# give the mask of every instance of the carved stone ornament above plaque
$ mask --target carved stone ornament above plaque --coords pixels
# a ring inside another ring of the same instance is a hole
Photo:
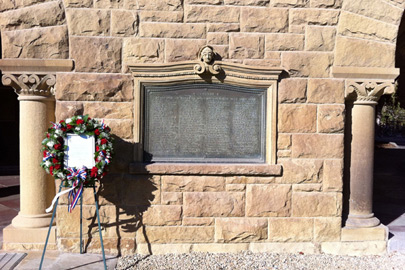
[[[233,163],[254,163],[258,166],[276,164],[276,129],[277,85],[280,75],[284,70],[280,68],[270,68],[251,66],[219,61],[220,57],[211,46],[207,45],[199,49],[196,60],[161,64],[127,64],[134,78],[134,123],[135,162],[180,163],[208,164]],[[275,171],[264,169],[263,174]]]

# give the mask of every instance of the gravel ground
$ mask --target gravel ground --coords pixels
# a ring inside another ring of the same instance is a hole
[[[120,270],[186,270],[248,270],[246,269],[262,270],[333,270],[337,269],[342,270],[405,270],[405,254],[393,253],[383,256],[363,256],[359,257],[345,256],[338,256],[321,254],[315,255],[285,254],[253,253],[248,251],[234,254],[226,253],[201,253],[179,254],[155,255],[148,256],[138,255],[122,257],[119,260],[115,269]]]

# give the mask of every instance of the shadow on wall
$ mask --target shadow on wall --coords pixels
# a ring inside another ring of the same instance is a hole
[[[395,63],[395,67],[399,68],[400,70],[400,74],[397,81],[398,85],[397,94],[399,98],[400,104],[401,102],[401,107],[405,108],[405,13],[402,17],[400,25],[398,30],[397,43],[396,41]]]
[[[134,145],[115,136],[114,149],[115,155],[112,162],[110,173],[103,178],[100,182],[100,187],[97,192],[100,204],[99,207],[102,229],[108,233],[106,238],[103,234],[105,250],[117,250],[119,256],[121,256],[123,246],[127,251],[134,252],[139,238],[144,239],[141,241],[148,244],[149,253],[151,254],[151,249],[143,220],[143,216],[146,210],[151,206],[152,202],[160,198],[155,198],[155,191],[158,190],[157,183],[153,181],[153,176],[147,175],[146,170],[144,175],[130,175],[128,171],[128,160],[132,158],[132,149],[134,149]],[[85,240],[85,253],[90,247],[94,237],[98,238],[98,226],[96,212],[90,219],[87,232],[87,242]],[[115,215],[103,209],[103,208],[115,207]],[[108,216],[109,214],[115,217]],[[135,238],[138,234],[138,239]]]

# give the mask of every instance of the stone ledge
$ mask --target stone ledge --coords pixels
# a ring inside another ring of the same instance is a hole
[[[74,61],[69,59],[18,59],[11,58],[7,59],[0,59],[0,69],[4,73],[10,73],[21,74],[25,72],[40,74],[44,73],[67,72],[73,70],[74,65]]]
[[[399,76],[399,68],[389,68],[367,67],[354,67],[332,66],[332,74],[334,78],[351,78],[362,79],[393,80]]]
[[[48,231],[48,227],[42,228],[17,228],[12,225],[9,225],[3,229],[3,250],[17,250],[21,251],[28,250],[42,250],[45,242]],[[47,249],[52,250],[57,249],[56,242],[56,228],[54,225],[51,230],[50,236]]]
[[[388,239],[388,229],[387,227],[383,225],[378,225],[380,226],[369,228],[342,228],[341,241],[344,242],[367,241],[387,241]]]
[[[221,164],[215,163],[211,164],[173,163],[132,163],[129,168],[130,174],[139,174],[144,175],[151,174],[164,175],[162,174],[175,175],[241,175],[264,176],[281,176],[282,172],[282,165],[256,164]]]
[[[362,241],[360,242],[325,242],[321,243],[321,252],[323,253],[335,255],[357,256],[372,255],[382,255],[386,253],[387,249],[387,241]]]

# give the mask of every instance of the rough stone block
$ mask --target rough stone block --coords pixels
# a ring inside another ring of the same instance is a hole
[[[121,200],[121,204],[127,206],[142,206],[135,210],[139,212],[143,212],[151,205],[160,204],[161,200],[160,180],[160,176],[155,176],[139,175],[133,176],[127,175],[119,182],[117,190],[118,190],[118,196]],[[133,210],[134,208],[128,209]],[[130,213],[132,211],[127,211]]]
[[[94,8],[107,9],[122,9],[124,6],[124,0],[94,0]]]
[[[124,3],[124,9],[149,10],[171,11],[179,11],[183,9],[183,0],[167,0],[163,1],[159,0],[126,0]]]
[[[62,4],[59,0],[54,2],[51,2],[40,4],[26,8],[19,9],[0,13],[0,29],[5,30],[12,30],[32,28],[37,26],[43,27],[59,25],[66,24],[65,16]]]
[[[239,32],[240,30],[240,24],[238,23],[210,23],[212,24],[207,24],[207,32]]]
[[[343,133],[344,129],[345,111],[345,105],[319,105],[318,108],[318,132],[323,133]]]
[[[244,184],[227,184],[226,187],[226,191],[230,192],[237,191],[235,192],[241,191],[245,191],[246,189],[246,185]]]
[[[289,149],[291,146],[291,135],[289,134],[284,134],[280,133],[278,134],[277,143],[277,148],[280,149]]]
[[[292,216],[297,217],[320,217],[322,216],[327,217],[338,216],[341,211],[341,193],[339,197],[337,193],[328,193],[314,192],[310,193],[306,192],[299,192],[293,193],[292,200]]]
[[[343,187],[343,162],[342,158],[337,160],[325,160],[324,163],[323,189],[325,191],[342,191]]]
[[[128,63],[139,62],[143,63],[164,62],[164,40],[156,39],[127,38],[123,41],[123,62]]]
[[[288,32],[288,9],[283,9],[273,8],[269,9],[247,8],[243,8],[242,11],[240,20],[242,32],[260,32],[267,33]]]
[[[122,43],[121,39],[115,38],[86,37],[70,37],[70,54],[73,59],[75,59],[75,68],[77,72],[94,72],[119,73],[121,70],[121,61]]]
[[[2,3],[2,5],[0,7],[0,12],[2,12],[8,10],[15,9],[17,5],[16,4],[14,0],[3,0]]]
[[[266,34],[266,51],[302,51],[304,48],[304,37],[306,36],[299,34],[283,34],[273,33],[271,34]]]
[[[230,45],[229,43],[230,57],[232,59],[256,58],[264,58],[264,35],[256,34],[242,34],[234,34],[230,35]]]
[[[216,191],[225,191],[225,181],[224,177],[210,176],[162,176],[162,190],[172,192],[193,192]]]
[[[280,67],[281,65],[281,60],[279,59],[247,59],[243,60],[243,62],[244,65],[258,66],[269,67]]]
[[[166,42],[166,62],[171,62],[191,60],[195,60],[197,56],[199,50],[206,42],[205,40],[197,39],[182,40],[180,39],[167,39]],[[183,48],[180,51],[179,48]]]
[[[269,185],[248,185],[246,193],[247,194],[246,205],[246,216],[289,216],[290,212],[291,198],[291,185],[279,185],[271,184]]]
[[[368,241],[387,241],[388,239],[388,227],[384,226],[385,225],[380,225],[380,226],[369,228],[348,228],[346,227],[342,229],[341,234],[341,241],[344,242]]]
[[[189,217],[233,217],[244,216],[245,210],[245,193],[241,192],[187,192],[183,194],[184,198],[184,216]]]
[[[345,36],[349,36],[367,39],[385,41],[394,42],[397,36],[397,27],[398,26],[372,19],[359,15],[347,12],[343,12],[340,17],[340,21],[338,27],[338,34]]]
[[[114,157],[114,161],[109,168],[111,172],[115,172],[120,173],[128,171],[129,163],[133,162],[134,150],[134,145],[132,142],[120,139],[121,138],[116,138],[115,142],[114,143],[114,149],[115,153],[120,153],[120,155],[115,155]]]
[[[188,6],[185,10],[185,22],[192,23],[202,22],[219,23],[239,23],[240,8],[236,7],[226,6]]]
[[[93,6],[93,0],[63,0],[64,6],[66,8],[89,8]]]
[[[323,173],[323,161],[315,159],[283,159],[279,161],[283,166],[283,175],[280,181],[283,183],[292,183],[296,184],[301,183],[318,183],[321,181]]]
[[[207,43],[213,45],[228,45],[229,43],[229,37],[227,33],[211,33],[211,32],[207,34]]]
[[[144,22],[140,26],[140,37],[144,37],[167,38],[206,38],[206,33],[205,24],[190,24],[176,23],[158,23],[160,24]]]
[[[219,5],[223,4],[223,0],[187,0],[187,4],[192,5]]]
[[[172,205],[151,205],[143,214],[142,221],[144,225],[158,226],[162,226],[181,225],[182,210],[182,206]]]
[[[318,78],[329,77],[330,69],[332,65],[333,61],[333,54],[329,53],[300,52],[282,52],[282,63],[284,67],[288,70],[291,76],[298,77],[313,77]]]
[[[297,254],[301,252],[305,254],[318,254],[320,250],[316,247],[314,243],[306,242],[292,242],[290,243],[250,243],[249,248],[250,251],[255,252],[279,253],[295,253]]]
[[[68,34],[68,30],[66,26],[54,26],[56,27],[36,28],[23,30],[9,31],[1,31],[2,49],[2,58],[29,58],[52,59],[65,59],[69,58]]]
[[[338,21],[340,12],[338,10],[326,9],[290,9],[290,24],[303,25],[301,24],[318,25],[336,25]]]
[[[343,10],[344,10],[359,14],[382,21],[384,21],[398,26],[402,16],[403,9],[397,7],[390,4],[385,1],[375,0],[360,0],[356,1],[343,1]]]
[[[280,103],[303,103],[306,101],[307,97],[306,98],[307,92],[307,80],[305,79],[285,79],[280,82],[279,86],[278,99]]]
[[[336,54],[335,65],[342,66],[374,67],[394,67],[395,59],[395,45],[386,43],[376,42],[365,40],[352,38],[348,38],[339,36],[336,43]],[[346,53],[350,51],[350,54]],[[378,57],[374,56],[378,55]]]
[[[297,133],[316,132],[317,105],[309,105],[287,104],[280,104],[278,109],[279,113],[278,122],[278,131],[284,133]]]
[[[121,139],[129,139],[127,140],[133,139],[133,120],[131,119],[123,119],[125,120],[119,119],[105,119],[105,123],[111,128],[111,133]]]
[[[313,218],[270,218],[269,221],[269,241],[276,242],[309,242],[313,240],[314,222]]]
[[[237,176],[226,177],[226,183],[227,185],[232,184],[266,184],[275,183],[275,177],[255,177]]]
[[[305,7],[308,5],[309,1],[307,0],[275,0],[271,1],[271,6],[280,7]]]
[[[321,243],[321,249],[322,253],[337,255],[355,256],[376,255],[381,255],[386,254],[387,248],[387,241],[362,241],[360,242],[327,242]]]
[[[341,8],[343,0],[310,0],[310,7],[313,8]]]
[[[314,221],[314,231],[315,239],[313,239],[317,242],[336,241],[340,241],[341,231],[341,226],[342,226],[340,217],[327,217],[325,218],[315,218]]]
[[[322,189],[322,184],[293,184],[293,192],[320,192]]]
[[[162,199],[162,204],[169,205],[181,205],[183,201],[183,193],[177,192],[162,192],[161,197],[162,195],[161,201]]]
[[[295,158],[343,158],[343,134],[292,134],[292,157]]]
[[[66,13],[69,30],[69,34],[72,35],[98,36],[108,36],[110,32],[110,11],[106,10],[86,9],[66,9]]]
[[[138,28],[139,22],[138,17],[136,13],[130,11],[118,10],[113,10],[111,13],[111,34],[114,36],[121,36],[126,37],[136,35],[138,32]]]
[[[317,26],[307,26],[306,29],[305,41],[306,39],[305,48],[306,51],[333,51],[335,46],[336,31],[335,27]]]
[[[211,226],[215,224],[215,222],[214,218],[210,217],[184,217],[183,220],[183,226]]]
[[[86,102],[82,104],[84,109],[83,113],[88,114],[93,118],[116,119],[128,119],[133,120],[133,103],[129,102],[118,102],[120,103],[112,102]]]
[[[213,242],[214,238],[214,227],[190,226],[158,226],[156,227],[146,226],[143,234],[142,230],[138,230],[136,238],[138,242],[143,243],[196,243]]]
[[[145,22],[182,22],[183,20],[183,15],[184,15],[182,11],[170,11],[172,12],[164,11],[160,11],[144,10],[139,12],[140,21]]]
[[[277,158],[281,159],[284,158],[290,158],[291,156],[291,150],[278,150],[277,153]]]
[[[310,103],[339,103],[344,104],[344,92],[345,90],[344,81],[340,80],[326,79],[309,79],[308,82],[307,101]]]
[[[94,74],[72,73],[57,73],[57,82],[55,86],[56,90],[56,100],[77,101],[109,101],[114,102],[129,101],[133,101],[133,84],[131,75],[111,74]]]
[[[71,102],[57,101],[56,104],[55,114],[57,122],[58,121],[63,120],[70,117],[77,115],[83,115],[84,110],[84,106],[83,103],[79,102]]]
[[[268,236],[268,224],[267,219],[247,218],[217,218],[215,224],[215,236],[216,242],[223,242],[227,243],[232,242],[250,242],[257,241],[266,240]]]

